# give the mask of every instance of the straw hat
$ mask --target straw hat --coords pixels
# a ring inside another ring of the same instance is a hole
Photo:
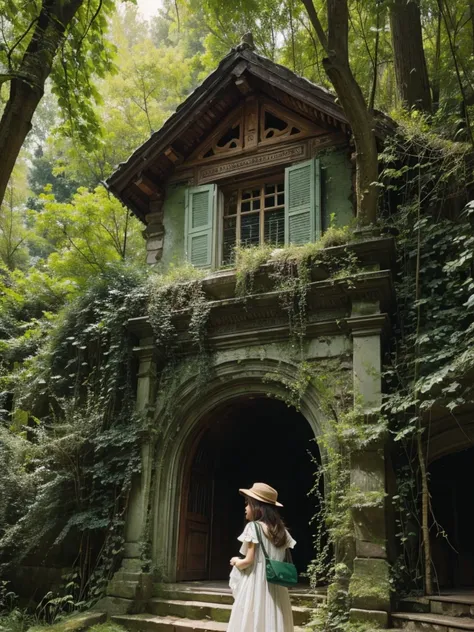
[[[279,507],[283,507],[283,505],[277,501],[278,495],[277,491],[270,486],[264,483],[254,483],[250,489],[239,489],[239,493],[245,496],[253,498],[261,502],[270,504]]]

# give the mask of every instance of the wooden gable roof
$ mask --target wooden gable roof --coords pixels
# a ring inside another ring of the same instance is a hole
[[[162,197],[164,183],[184,161],[203,154],[207,140],[228,117],[232,117],[248,94],[257,93],[270,103],[292,112],[298,120],[323,128],[337,129],[347,135],[350,131],[346,118],[334,95],[323,87],[316,85],[287,69],[252,51],[248,45],[241,44],[224,58],[216,69],[205,80],[177,109],[164,125],[134,152],[126,162],[120,164],[106,182],[108,189],[115,195],[140,219],[145,222],[152,200]]]

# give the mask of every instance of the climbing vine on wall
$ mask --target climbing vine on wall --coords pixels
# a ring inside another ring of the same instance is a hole
[[[312,522],[315,557],[306,571],[313,589],[323,585],[328,586],[328,603],[317,605],[309,628],[316,630],[334,630],[353,629],[349,621],[349,614],[351,595],[357,588],[350,583],[354,555],[354,532],[353,527],[354,511],[381,506],[385,501],[385,491],[368,491],[358,488],[350,476],[352,458],[361,450],[381,448],[387,431],[387,418],[381,413],[372,413],[367,416],[353,391],[350,363],[346,363],[344,369],[340,359],[313,362],[303,361],[295,364],[295,378],[285,380],[281,375],[273,373],[267,376],[268,383],[275,381],[284,386],[282,398],[288,405],[300,408],[309,390],[314,389],[324,420],[317,440],[322,456],[321,462],[315,462],[315,477],[313,487],[310,492],[317,500],[318,510]],[[375,590],[388,596],[391,587],[387,585],[363,586],[363,594]]]
[[[136,369],[132,353],[132,341],[127,331],[128,318],[141,312],[146,301],[146,288],[142,274],[125,266],[117,266],[98,278],[84,295],[73,303],[58,316],[49,334],[31,357],[3,377],[3,388],[13,391],[15,404],[10,430],[1,425],[0,454],[3,476],[0,507],[0,548],[3,574],[27,559],[42,561],[44,557],[54,562],[60,549],[73,552],[67,561],[74,570],[67,580],[67,607],[86,606],[102,594],[122,549],[124,519],[132,475],[140,469],[139,444],[142,424],[134,409],[135,377]]]
[[[474,207],[470,199],[472,191],[472,157],[468,146],[442,140],[421,123],[408,120],[399,130],[399,134],[388,140],[382,158],[384,162],[383,183],[389,193],[385,219],[386,228],[396,234],[398,275],[396,283],[397,303],[397,321],[385,378],[390,391],[384,407],[391,419],[391,428],[396,442],[400,447],[397,474],[398,492],[394,499],[400,555],[394,567],[394,582],[399,593],[424,588],[428,593],[433,590],[430,532],[438,527],[431,517],[427,463],[429,456],[430,421],[433,410],[451,417],[454,425],[466,406],[472,405],[474,392],[469,376],[473,369],[474,313],[473,249],[474,241]],[[420,531],[423,555],[419,555],[418,539]]]

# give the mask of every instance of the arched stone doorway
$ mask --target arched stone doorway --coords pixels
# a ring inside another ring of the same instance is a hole
[[[473,536],[474,514],[474,447],[462,451],[440,457],[430,465],[429,472],[433,523],[431,529],[431,539],[433,563],[435,571],[434,577],[440,589],[457,589],[474,586],[474,540]]]
[[[155,476],[150,488],[151,519],[149,523],[152,543],[151,558],[158,577],[165,582],[175,582],[178,575],[181,522],[187,467],[192,467],[190,460],[201,435],[220,418],[221,411],[239,407],[243,402],[262,401],[280,408],[280,415],[291,410],[281,401],[287,394],[284,384],[286,380],[290,381],[294,375],[294,366],[283,361],[278,348],[267,350],[267,357],[263,358],[257,348],[254,358],[250,351],[239,360],[234,353],[222,354],[213,367],[213,376],[204,393],[202,388],[192,375],[185,375],[173,407],[173,418],[168,420],[166,430],[161,433],[156,447]],[[301,402],[301,414],[297,412],[299,426],[305,428],[313,448],[317,447],[313,440],[318,438],[326,422],[324,414],[320,407],[317,390],[310,384]],[[258,479],[244,481],[239,477],[238,482],[232,484],[232,493],[239,514],[234,530],[239,531],[243,524],[243,512],[237,488],[250,485]],[[294,418],[286,416],[285,437],[293,434]],[[159,407],[156,412],[156,423],[158,428],[161,422]],[[237,553],[234,539],[230,555]],[[294,526],[289,512],[289,528]],[[285,499],[285,490],[280,488],[280,493]],[[146,478],[142,473],[142,479],[146,488]],[[324,463],[325,455],[323,451],[320,457]],[[278,376],[274,381],[268,377],[273,375]],[[248,414],[241,414],[242,419],[247,419]],[[151,469],[146,474],[151,481]],[[284,463],[280,469],[288,471]],[[144,494],[143,504],[148,502]]]
[[[309,524],[317,509],[317,499],[309,493],[314,483],[314,473],[320,458],[312,429],[302,414],[278,400],[262,395],[239,396],[219,406],[204,417],[188,441],[182,481],[176,580],[215,580],[227,578],[229,571],[228,559],[238,551],[237,537],[244,527],[244,503],[238,494],[239,487],[250,487],[254,481],[265,481],[277,489],[285,506],[282,515],[298,544],[294,552],[294,560],[300,573],[304,572],[313,557],[313,530]]]

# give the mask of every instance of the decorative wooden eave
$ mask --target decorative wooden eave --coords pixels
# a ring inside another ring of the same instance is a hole
[[[172,116],[111,175],[106,182],[108,189],[116,196],[140,219],[146,223],[146,216],[149,212],[149,203],[162,196],[164,183],[181,163],[188,158],[213,130],[216,126],[244,97],[252,92],[256,85],[270,98],[279,99],[282,105],[317,123],[337,128],[346,133],[350,132],[347,120],[335,97],[330,91],[299,76],[288,69],[252,51],[244,44],[231,51],[205,80],[178,108]],[[381,125],[377,125],[376,132],[381,138],[386,132],[390,119],[386,118]]]

